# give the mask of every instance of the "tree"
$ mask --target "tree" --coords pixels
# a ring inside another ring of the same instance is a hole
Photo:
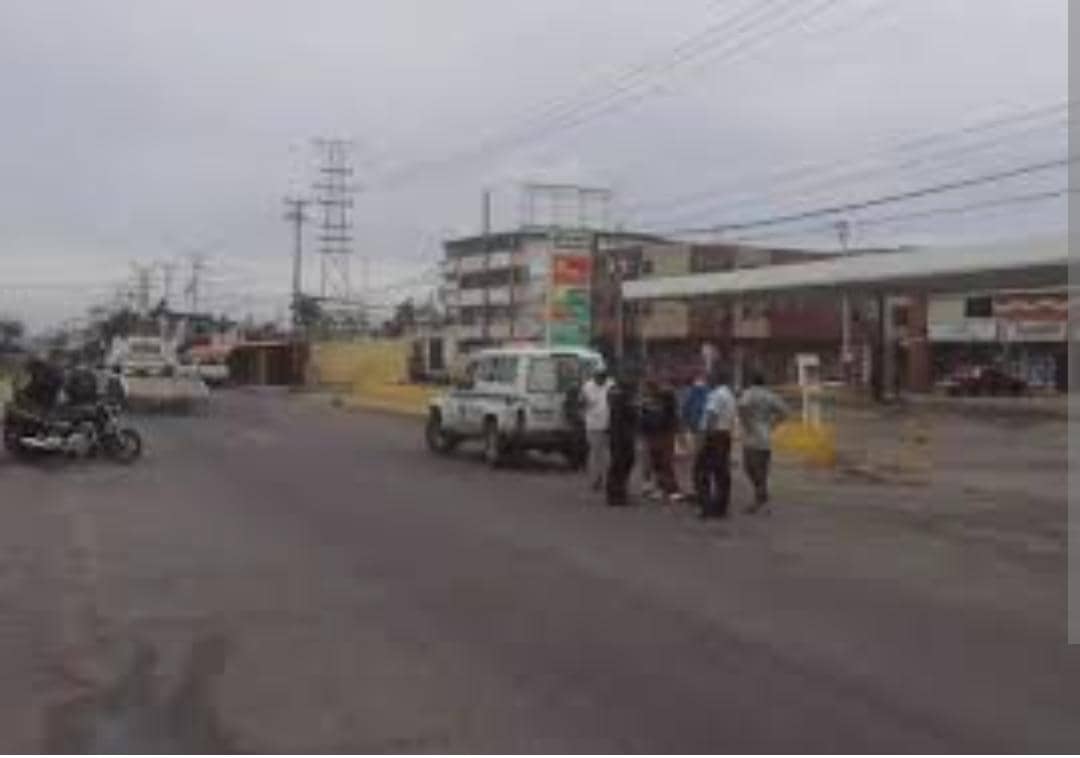
[[[0,320],[0,346],[11,347],[21,340],[25,335],[25,327],[23,323],[16,319],[8,318],[4,318]]]
[[[300,295],[297,299],[293,306],[296,313],[296,321],[301,328],[307,330],[313,330],[322,326],[326,319],[326,315],[322,306],[318,299],[310,296]]]
[[[394,315],[388,321],[384,323],[383,330],[385,335],[389,337],[399,337],[415,327],[416,323],[416,307],[411,297],[407,298],[395,307]]]
[[[111,314],[104,322],[101,326],[101,334],[103,341],[107,344],[111,342],[114,337],[125,337],[129,335],[136,325],[138,318],[134,311],[126,308]]]

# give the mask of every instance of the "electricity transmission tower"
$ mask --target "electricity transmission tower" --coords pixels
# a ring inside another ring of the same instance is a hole
[[[350,261],[353,251],[352,216],[354,186],[351,180],[353,173],[350,160],[351,142],[340,139],[317,139],[313,142],[321,154],[321,163],[318,170],[319,176],[314,185],[317,203],[321,209],[319,232],[320,271],[321,275],[320,294],[323,299],[349,301],[351,296]]]

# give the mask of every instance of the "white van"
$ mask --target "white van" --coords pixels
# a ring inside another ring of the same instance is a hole
[[[497,467],[511,455],[527,450],[562,453],[572,465],[580,465],[585,454],[580,437],[565,414],[567,393],[578,387],[605,363],[599,353],[583,348],[516,347],[484,350],[470,357],[465,367],[464,378],[449,391],[433,399],[430,404],[426,429],[427,444],[434,452],[449,453],[464,439],[483,440],[485,461]]]

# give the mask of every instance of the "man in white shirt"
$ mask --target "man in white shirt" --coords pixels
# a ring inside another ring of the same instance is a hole
[[[608,400],[608,394],[614,384],[604,369],[599,369],[582,387],[581,393],[588,452],[587,473],[593,490],[602,490],[609,463],[609,444],[608,435],[610,419]]]
[[[731,480],[731,442],[737,411],[736,399],[728,384],[728,378],[718,370],[711,376],[710,387],[702,420],[703,443],[700,450],[697,468],[700,481],[696,483],[700,502],[700,518],[705,519],[722,519],[727,517],[730,498]]]

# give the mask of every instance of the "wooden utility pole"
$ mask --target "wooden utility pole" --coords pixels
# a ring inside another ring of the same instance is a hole
[[[491,314],[490,277],[492,250],[491,239],[491,191],[485,189],[482,196],[482,217],[484,260],[483,274],[484,280],[483,317],[483,343],[486,345],[490,344],[491,334]]]

